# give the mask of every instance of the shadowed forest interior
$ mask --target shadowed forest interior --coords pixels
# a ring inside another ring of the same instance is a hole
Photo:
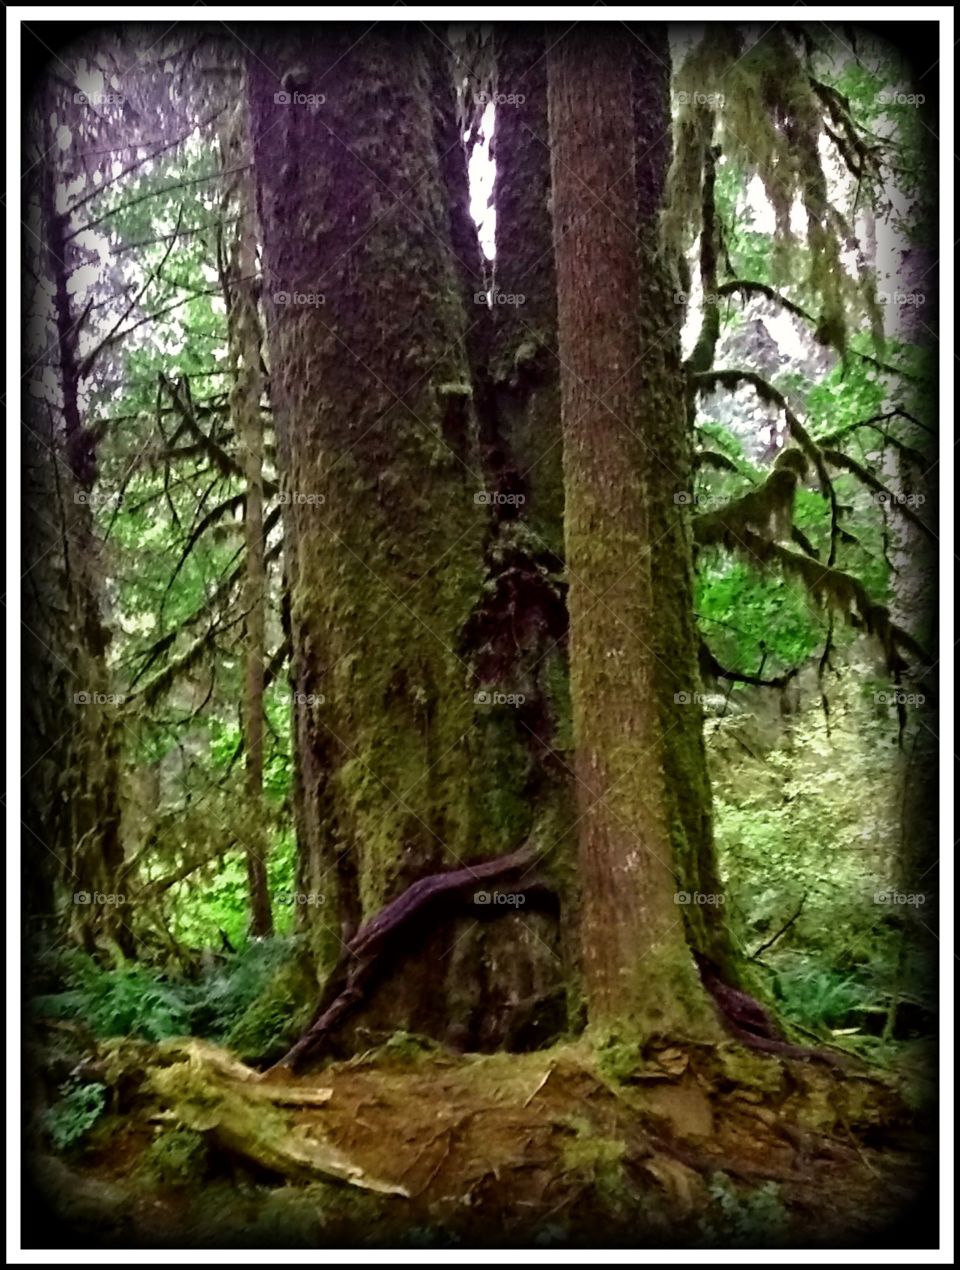
[[[28,1247],[932,1248],[936,1243],[938,856],[937,26],[915,26],[906,44],[877,29],[838,24],[428,23],[97,24],[58,43],[36,23],[24,109],[21,503],[25,1229]]]

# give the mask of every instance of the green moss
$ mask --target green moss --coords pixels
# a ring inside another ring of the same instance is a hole
[[[587,1180],[601,1205],[613,1212],[621,1212],[631,1200],[624,1164],[627,1148],[623,1141],[598,1134],[588,1120],[581,1116],[570,1116],[564,1122],[573,1132],[573,1136],[564,1142],[562,1153],[563,1165],[566,1170],[580,1174]]]
[[[163,1130],[146,1151],[142,1163],[143,1170],[151,1177],[162,1183],[173,1186],[188,1186],[204,1179],[208,1170],[209,1162],[207,1141],[203,1134],[190,1129]]]
[[[225,1039],[225,1044],[241,1058],[270,1060],[280,1057],[302,1032],[316,1003],[319,990],[317,981],[304,958],[296,958],[282,965],[268,981],[263,990],[233,1025]]]

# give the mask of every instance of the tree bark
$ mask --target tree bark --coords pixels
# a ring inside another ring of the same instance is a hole
[[[119,707],[122,703],[112,691],[105,659],[110,636],[101,614],[102,564],[92,513],[96,480],[96,438],[83,421],[80,404],[81,373],[78,346],[83,317],[75,312],[70,290],[69,213],[58,211],[56,176],[49,157],[55,150],[47,128],[45,159],[40,168],[35,215],[42,252],[30,245],[38,276],[47,275],[52,293],[50,323],[39,322],[28,330],[25,423],[29,437],[24,449],[25,487],[34,493],[24,511],[24,622],[27,632],[25,659],[27,679],[47,705],[28,708],[27,717],[37,719],[40,735],[29,734],[24,754],[26,802],[25,872],[40,848],[57,863],[55,884],[50,874],[37,892],[43,907],[62,895],[66,906],[66,925],[74,941],[91,953],[109,948],[129,955],[133,949],[132,933],[125,921],[119,882],[124,862],[119,795]],[[57,368],[57,401],[51,400],[42,365],[52,354]],[[68,117],[69,105],[61,101],[61,118]]]

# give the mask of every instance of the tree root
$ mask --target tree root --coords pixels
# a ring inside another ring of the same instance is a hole
[[[458,869],[430,875],[415,882],[364,924],[349,943],[329,979],[319,1004],[308,1026],[288,1052],[269,1070],[268,1075],[296,1071],[308,1055],[316,1051],[345,1018],[365,1000],[372,975],[381,962],[384,953],[398,937],[444,906],[460,907],[470,893],[489,885],[512,884],[527,895],[534,893],[554,894],[543,879],[531,875],[539,854],[534,848],[527,846],[511,854]],[[494,914],[513,910],[496,908]]]

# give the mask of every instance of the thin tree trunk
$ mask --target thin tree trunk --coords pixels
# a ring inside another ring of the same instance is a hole
[[[222,133],[225,169],[236,169],[234,197],[238,211],[237,236],[231,248],[228,307],[232,383],[230,408],[241,451],[245,483],[245,570],[243,588],[245,670],[243,712],[246,807],[242,838],[245,848],[250,908],[250,933],[257,938],[271,935],[273,927],[266,863],[268,848],[263,799],[263,769],[266,578],[264,532],[263,440],[261,406],[263,387],[260,365],[261,340],[257,300],[257,260],[254,217],[255,205],[252,177],[243,168],[250,158],[246,135],[246,111],[237,109],[231,127]]]

